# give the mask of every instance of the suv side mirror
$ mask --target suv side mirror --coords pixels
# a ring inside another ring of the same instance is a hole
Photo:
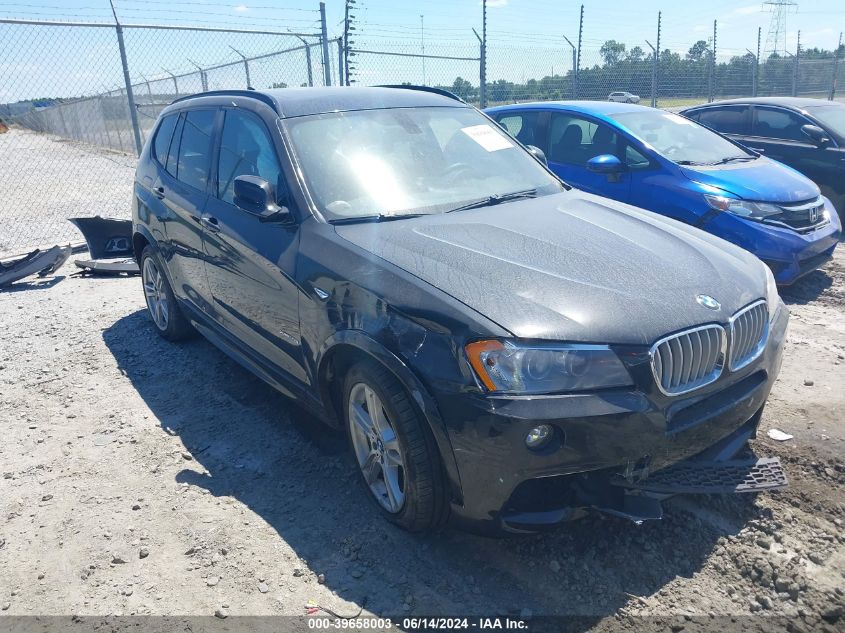
[[[533,156],[544,165],[548,165],[547,157],[543,151],[539,148],[533,145],[526,145],[526,148],[532,156]]]
[[[234,183],[234,204],[241,209],[258,217],[262,221],[290,221],[291,215],[288,208],[277,203],[273,185],[261,177],[250,175],[242,175],[235,178]]]
[[[815,125],[808,124],[801,126],[801,131],[814,143],[819,146],[822,146],[828,143],[830,139],[826,132],[821,128]]]

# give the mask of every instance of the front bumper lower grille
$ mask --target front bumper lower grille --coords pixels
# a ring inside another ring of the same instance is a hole
[[[675,396],[693,391],[717,381],[727,363],[731,371],[737,371],[750,363],[762,353],[768,337],[768,310],[765,300],[760,300],[742,309],[730,318],[727,331],[721,324],[711,324],[690,329],[664,338],[655,343],[651,349],[651,364],[653,376],[660,391],[666,395]]]

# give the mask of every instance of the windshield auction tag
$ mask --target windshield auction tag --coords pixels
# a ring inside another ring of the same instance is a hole
[[[460,130],[484,148],[486,151],[491,152],[513,147],[513,144],[505,137],[490,126],[486,124],[464,127]]]

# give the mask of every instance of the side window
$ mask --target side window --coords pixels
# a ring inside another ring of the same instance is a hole
[[[802,133],[800,128],[809,122],[789,111],[762,107],[757,107],[753,132],[754,136],[807,142],[807,137]]]
[[[624,163],[629,169],[636,170],[648,169],[651,165],[649,159],[633,147],[626,143],[624,153]]]
[[[178,120],[178,114],[171,114],[163,118],[159,124],[153,141],[152,152],[154,158],[162,165],[166,165],[167,161],[168,152],[175,127]]]
[[[183,112],[178,118],[166,158],[165,167],[168,173],[175,178],[176,176],[178,160],[178,154],[182,133],[184,126],[185,115]]]
[[[707,127],[724,134],[729,134],[746,135],[750,133],[747,116],[748,108],[744,106],[727,106],[725,107],[716,107],[703,109],[693,114],[692,118]]]
[[[522,112],[520,113],[508,113],[500,116],[498,123],[512,136],[525,145],[533,145],[538,147],[545,152],[544,140],[541,136],[539,128],[540,112]]]
[[[609,126],[568,114],[554,113],[551,118],[548,159],[554,162],[583,166],[593,157],[603,154],[611,154],[619,156],[620,160],[624,160],[624,156],[620,156],[619,147],[619,139],[615,131]]]
[[[256,117],[246,112],[235,110],[227,110],[224,121],[218,165],[218,187],[217,196],[225,202],[233,203],[234,195],[234,181],[237,176],[246,175],[258,176],[270,182],[276,189],[278,195],[283,184],[279,162],[271,139],[263,123]]]
[[[178,153],[178,159],[176,176],[178,180],[199,190],[205,191],[210,167],[211,155],[211,141],[216,110],[192,110],[185,115]]]

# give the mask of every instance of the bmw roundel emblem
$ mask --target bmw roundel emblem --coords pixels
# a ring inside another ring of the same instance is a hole
[[[709,309],[714,310],[718,310],[721,308],[721,304],[714,298],[708,295],[701,294],[696,296],[696,301],[701,305]]]

